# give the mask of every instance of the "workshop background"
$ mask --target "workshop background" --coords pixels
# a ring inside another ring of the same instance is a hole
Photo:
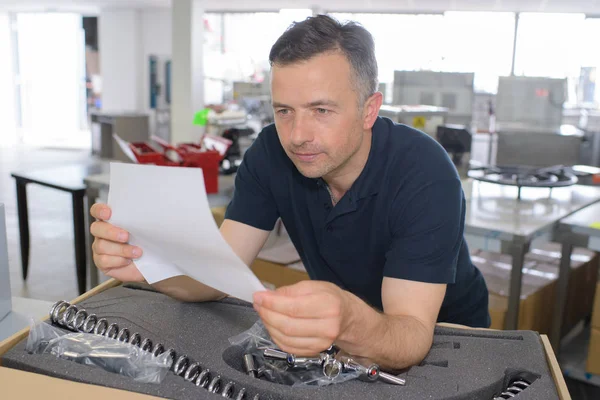
[[[600,68],[600,2],[580,0],[375,0],[315,1],[117,0],[0,0],[0,204],[4,204],[7,250],[0,248],[0,320],[8,313],[46,312],[51,301],[71,299],[107,278],[99,275],[90,259],[89,208],[93,201],[107,199],[109,160],[146,162],[184,157],[179,144],[190,143],[217,151],[220,157],[194,160],[204,167],[216,222],[221,222],[243,154],[264,125],[271,123],[268,53],[272,44],[291,22],[319,13],[360,22],[374,35],[381,91],[385,100],[380,114],[425,131],[447,149],[463,180],[468,209],[465,231],[474,262],[481,270],[489,287],[492,328],[533,330],[550,335],[573,399],[600,399],[600,286],[598,282],[600,202],[600,90],[595,81]],[[280,222],[251,269],[269,288],[308,278],[297,254]],[[116,134],[131,151],[124,153],[112,134]],[[0,322],[0,340],[12,334]]]

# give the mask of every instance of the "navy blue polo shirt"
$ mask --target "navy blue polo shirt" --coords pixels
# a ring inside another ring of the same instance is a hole
[[[311,279],[329,281],[353,293],[375,308],[382,310],[381,288],[383,278],[388,277],[432,283],[449,284],[437,321],[457,323],[475,327],[488,327],[490,323],[488,311],[488,291],[480,272],[472,263],[464,236],[465,200],[459,177],[445,150],[431,137],[410,127],[379,117],[373,127],[371,150],[365,167],[352,186],[333,208],[324,180],[308,178],[300,174],[282,147],[274,124],[265,127],[245,155],[236,177],[234,195],[224,217],[264,230],[272,230],[277,219],[281,217]]]

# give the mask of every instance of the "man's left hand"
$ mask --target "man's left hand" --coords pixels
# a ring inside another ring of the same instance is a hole
[[[318,281],[303,281],[293,285],[282,287],[274,291],[258,292],[254,294],[254,306],[273,340],[281,350],[301,356],[308,356],[315,355],[331,346],[348,326],[352,299],[348,294],[337,286],[328,282]]]

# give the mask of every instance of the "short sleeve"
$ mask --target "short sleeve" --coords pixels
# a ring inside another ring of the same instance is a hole
[[[392,234],[391,245],[386,254],[386,260],[384,268],[384,276],[430,283],[455,283],[457,263],[464,235],[465,202],[461,184],[458,179],[430,182],[414,193],[409,199],[396,198],[392,207],[390,223]]]
[[[268,140],[266,136],[272,133],[263,130],[255,141],[246,151],[242,162],[238,169],[235,180],[235,186],[232,200],[228,206],[225,214],[225,218],[246,224],[262,230],[272,230],[279,216],[276,205],[270,187],[269,175],[273,169],[269,162]]]

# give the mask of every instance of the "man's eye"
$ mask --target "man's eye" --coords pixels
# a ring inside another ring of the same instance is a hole
[[[320,114],[326,114],[330,111],[329,110],[322,108],[317,108],[317,112]]]
[[[284,109],[279,109],[281,110],[277,110],[277,113],[281,115],[287,115],[289,111],[290,110]]]

